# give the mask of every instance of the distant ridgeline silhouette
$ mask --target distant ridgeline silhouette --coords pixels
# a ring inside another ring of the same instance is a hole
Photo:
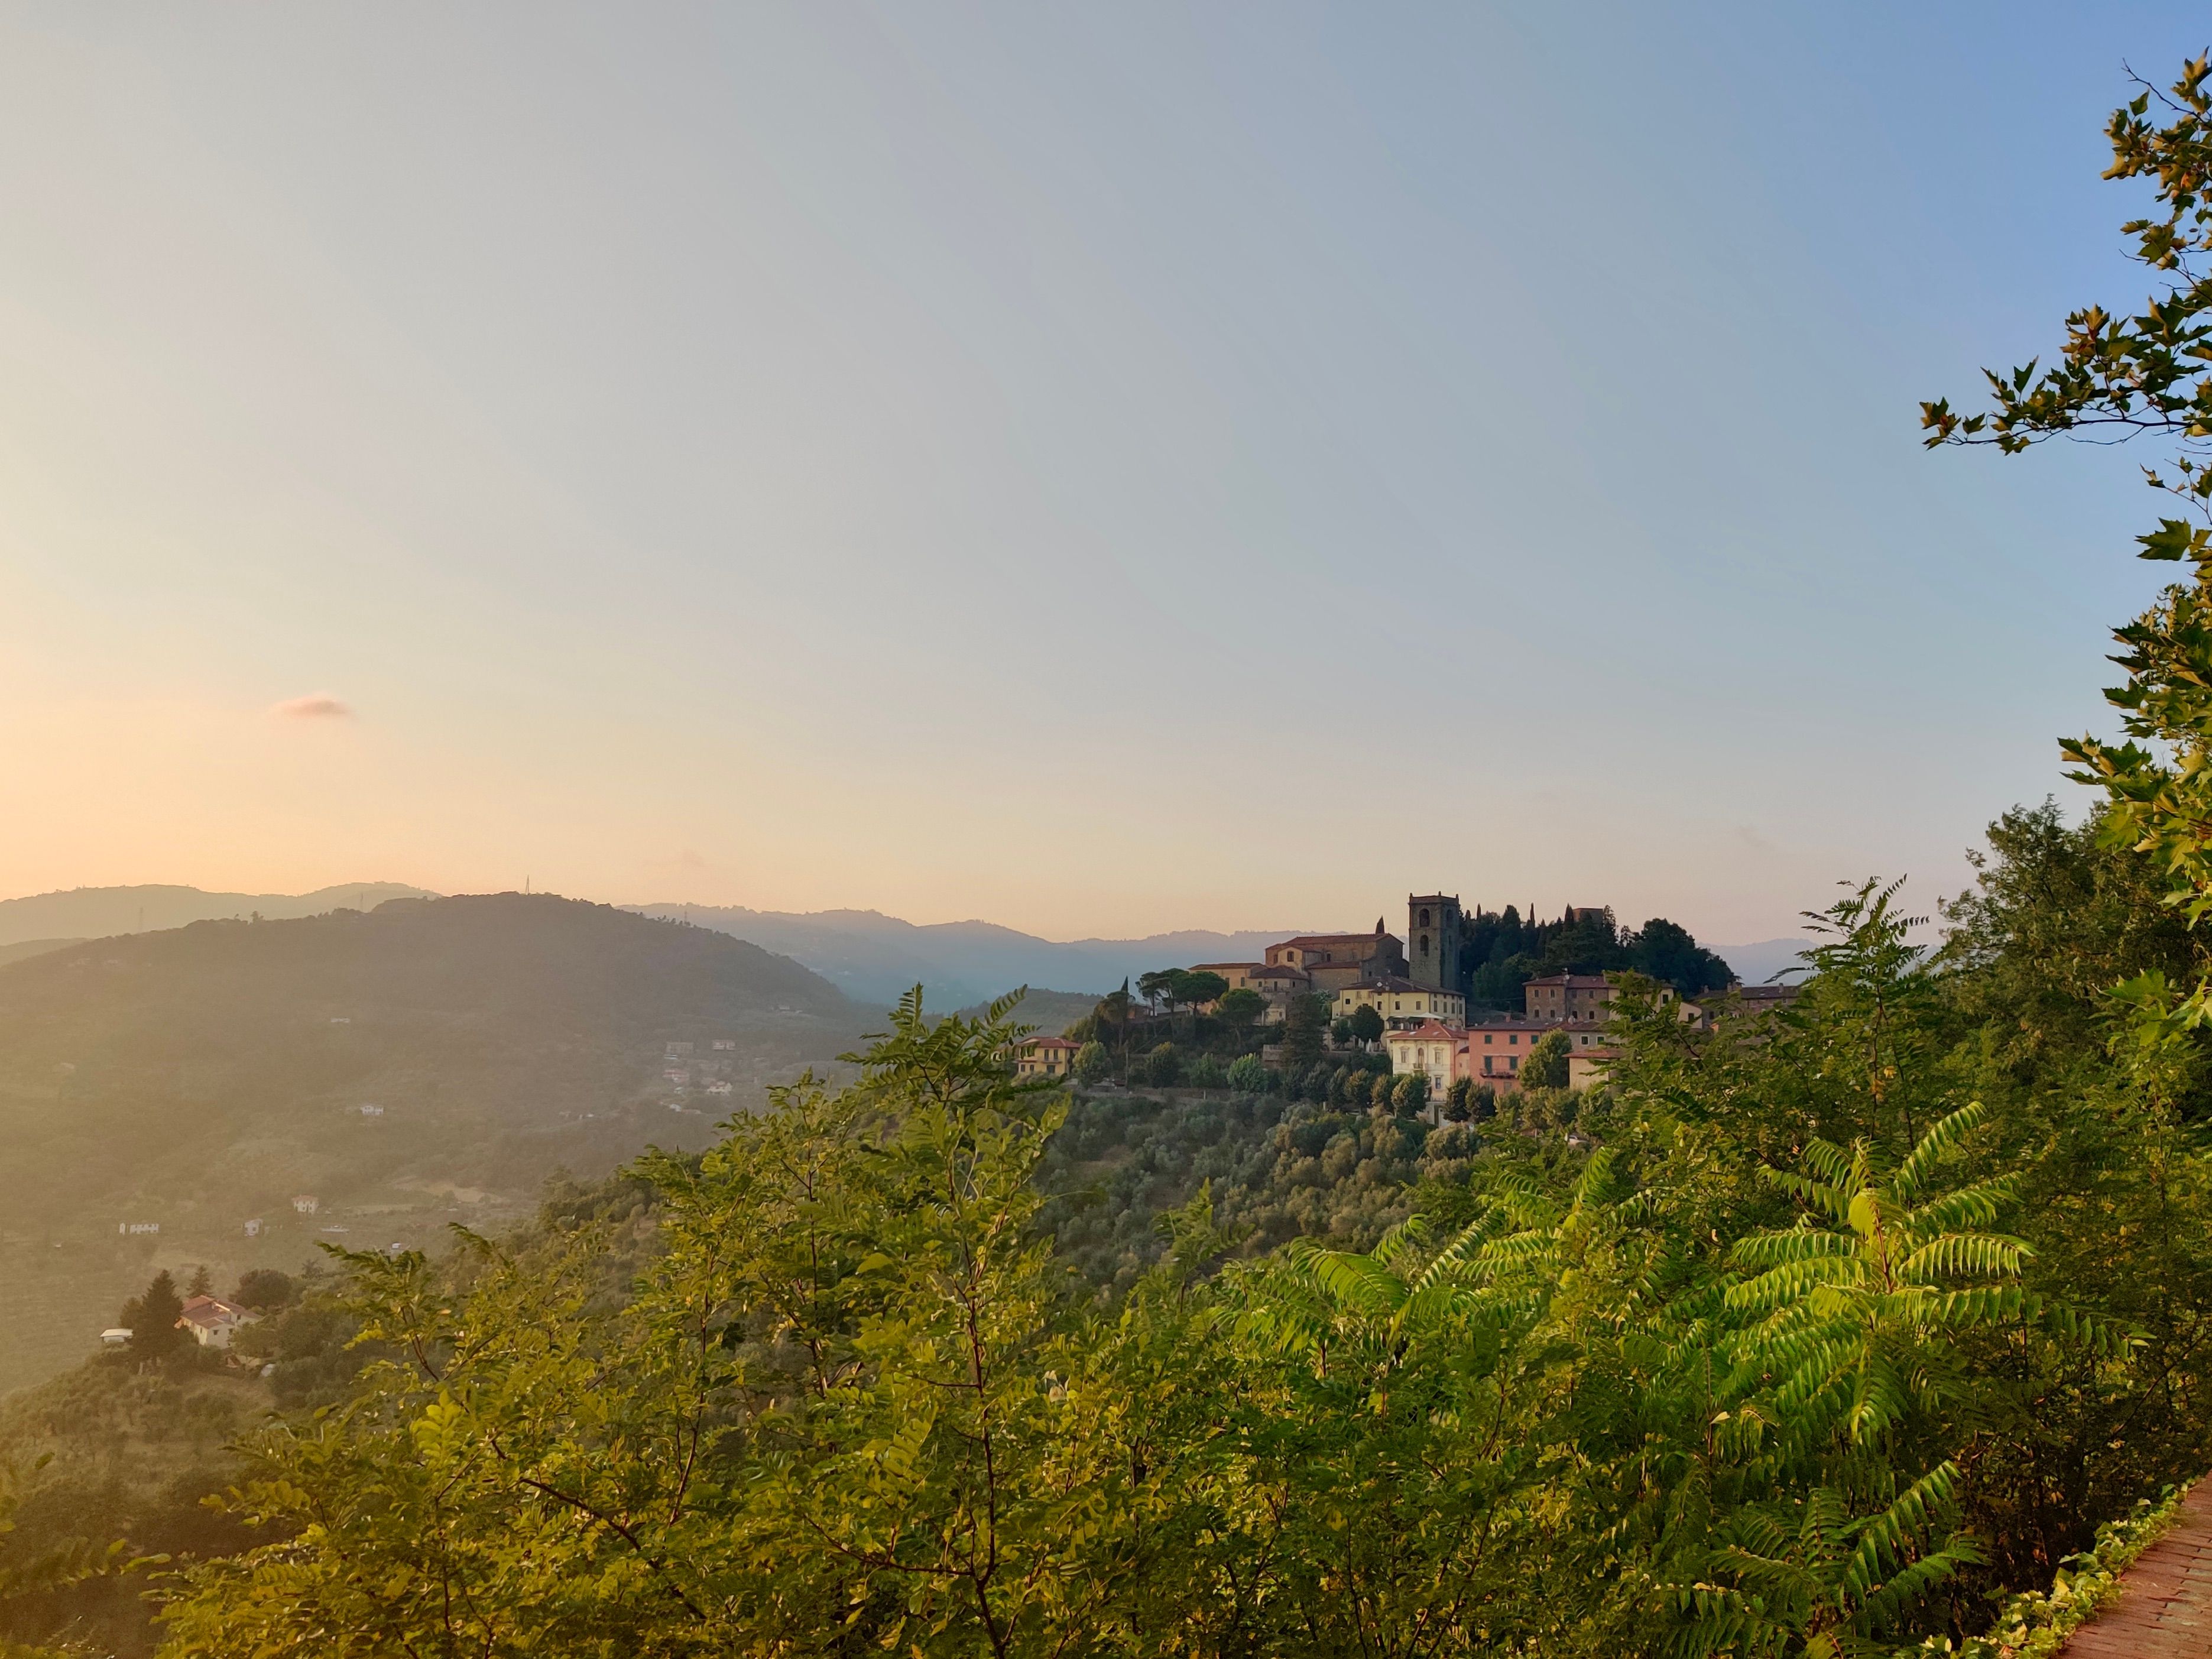
[[[835,910],[800,914],[666,902],[635,907],[639,914],[678,920],[733,935],[802,961],[859,1001],[887,1006],[918,982],[925,987],[926,1005],[949,1012],[1025,985],[1102,996],[1127,979],[1166,965],[1258,957],[1267,945],[1297,934],[1298,928],[1230,933],[1194,929],[1129,939],[1087,939],[1060,944],[979,920],[921,926],[871,910]]]

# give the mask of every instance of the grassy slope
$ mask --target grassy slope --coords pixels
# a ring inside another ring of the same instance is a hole
[[[228,1447],[264,1418],[273,1404],[269,1389],[249,1371],[200,1369],[191,1358],[174,1369],[140,1367],[123,1355],[106,1355],[0,1403],[0,1455],[21,1470],[35,1470],[16,1534],[0,1546],[0,1554],[60,1538],[129,1538],[132,1554],[192,1555],[228,1553],[251,1541],[235,1522],[207,1510],[198,1501],[238,1480],[242,1466]],[[155,1638],[143,1597],[155,1568],[36,1597],[12,1609],[0,1637],[44,1642],[61,1636],[89,1642],[93,1650],[129,1659],[152,1653]]]

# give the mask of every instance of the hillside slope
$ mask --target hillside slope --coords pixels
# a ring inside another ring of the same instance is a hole
[[[702,1145],[718,1118],[758,1100],[764,1083],[848,1048],[864,1021],[837,990],[799,964],[725,935],[551,896],[511,895],[390,902],[375,910],[283,921],[222,921],[75,945],[0,968],[0,1167],[9,1174],[9,1201],[0,1212],[0,1261],[20,1297],[16,1339],[0,1351],[0,1389],[36,1378],[78,1356],[151,1267],[210,1263],[224,1279],[252,1265],[297,1268],[319,1239],[359,1246],[430,1241],[447,1221],[493,1222],[525,1210],[554,1169],[596,1175],[648,1144]],[[693,1054],[672,1061],[668,1043],[690,1042]]]

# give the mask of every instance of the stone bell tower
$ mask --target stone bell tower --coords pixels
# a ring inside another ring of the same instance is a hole
[[[1461,977],[1462,908],[1458,896],[1433,894],[1409,896],[1407,947],[1410,976],[1416,984],[1437,989],[1459,990]]]

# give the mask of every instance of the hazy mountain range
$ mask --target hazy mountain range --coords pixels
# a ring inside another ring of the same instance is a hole
[[[1206,961],[1257,960],[1267,945],[1304,932],[1335,931],[1330,927],[1291,927],[1228,933],[1193,929],[1132,939],[1055,942],[983,921],[917,925],[869,909],[788,913],[661,902],[623,908],[727,933],[793,958],[828,980],[856,1002],[885,1006],[920,982],[928,1005],[946,1010],[973,1005],[1022,985],[1097,995],[1149,970]],[[302,896],[210,893],[176,885],[88,888],[0,902],[0,963],[71,940],[178,927],[197,920],[261,915],[271,919],[314,915],[341,908],[370,908],[389,898],[424,896],[422,890],[393,884],[362,883],[331,886]],[[1762,982],[1794,962],[1802,940],[1783,939],[1713,947],[1747,982]]]
[[[925,1001],[950,1011],[1024,985],[1099,994],[1149,970],[1206,961],[1258,960],[1266,946],[1305,929],[1229,933],[1194,929],[1130,939],[1087,939],[1060,944],[983,921],[918,925],[873,911],[839,910],[803,914],[763,912],[741,908],[659,903],[635,907],[641,914],[681,920],[743,938],[805,963],[859,1001],[889,1005],[918,982],[925,986]]]

